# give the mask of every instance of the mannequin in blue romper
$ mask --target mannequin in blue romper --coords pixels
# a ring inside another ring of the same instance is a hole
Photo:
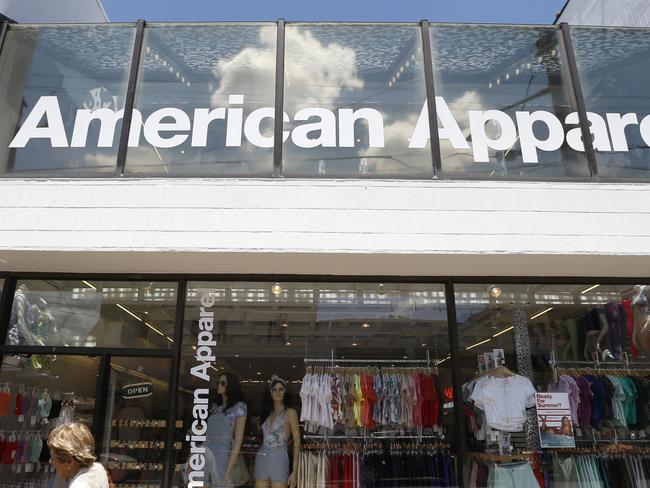
[[[254,473],[256,482],[256,488],[287,488],[285,487],[295,488],[297,480],[298,466],[300,455],[300,438],[298,416],[297,411],[287,406],[289,394],[286,390],[286,382],[274,374],[269,383],[269,396],[266,400],[265,417],[262,424],[263,443],[256,456]],[[287,448],[289,438],[293,438],[294,449],[293,470],[290,470]]]
[[[217,392],[221,399],[220,404],[207,419],[207,429],[205,446],[214,454],[215,464],[215,475],[217,479],[212,481],[214,487],[223,488],[231,487],[240,483],[241,473],[233,472],[235,467],[243,439],[247,415],[247,406],[242,401],[242,392],[239,380],[231,373],[225,373],[219,377]]]

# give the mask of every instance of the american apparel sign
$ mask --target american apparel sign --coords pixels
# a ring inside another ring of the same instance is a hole
[[[562,120],[549,111],[517,111],[512,115],[500,110],[467,110],[465,124],[469,123],[469,137],[465,134],[443,97],[436,97],[439,138],[448,141],[454,149],[471,149],[475,162],[489,162],[489,150],[507,150],[519,141],[523,163],[539,163],[539,151],[555,151],[565,144],[577,151],[585,151],[577,112],[570,113]],[[228,147],[241,147],[244,140],[260,148],[273,148],[273,136],[263,132],[262,125],[274,117],[274,107],[257,108],[244,117],[244,95],[229,95],[229,106],[214,108],[195,108],[191,114],[179,108],[171,107],[160,108],[144,118],[141,112],[134,108],[128,141],[128,147],[137,147],[144,142],[158,148],[173,148],[189,142],[192,147],[207,147],[209,124],[225,124],[225,140],[219,142]],[[41,96],[10,143],[9,148],[24,148],[32,139],[47,139],[53,148],[85,147],[89,144],[99,147],[112,147],[115,143],[116,126],[124,114],[123,110],[116,111],[109,108],[77,109],[71,134],[66,131],[58,99],[54,96]],[[283,113],[284,122],[297,122],[291,130],[283,130],[282,138],[301,148],[327,147],[332,148],[351,148],[358,144],[355,131],[366,130],[355,126],[358,121],[364,121],[367,128],[367,147],[384,148],[384,122],[381,112],[373,108],[340,108],[335,110],[321,107],[309,107],[298,110],[293,116]],[[604,116],[588,111],[589,129],[593,136],[593,144],[596,151],[629,151],[625,128],[632,126],[638,130],[644,142],[650,146],[650,115],[639,120],[635,113],[608,113]],[[404,148],[424,148],[430,138],[427,100],[424,100],[418,119],[404,143]],[[88,141],[88,133],[92,122],[99,123],[98,141]]]

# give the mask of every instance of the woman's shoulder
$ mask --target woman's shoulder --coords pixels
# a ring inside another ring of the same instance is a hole
[[[99,462],[94,462],[92,465],[80,471],[78,475],[74,477],[68,488],[109,488],[108,476],[104,467]]]

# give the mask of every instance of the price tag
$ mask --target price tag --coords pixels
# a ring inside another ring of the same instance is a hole
[[[575,427],[575,432],[577,437],[582,437],[583,435],[582,431],[579,427]]]
[[[22,466],[22,464],[18,464],[16,467],[16,473],[18,474],[22,473],[23,464]]]
[[[18,416],[18,422],[22,422],[20,423],[24,422],[24,414],[23,416],[22,414]]]
[[[644,430],[640,430],[639,429],[638,434],[640,438],[645,438],[646,436],[646,431]]]
[[[33,426],[36,424],[36,418],[35,416],[31,416],[30,419],[30,425]]]

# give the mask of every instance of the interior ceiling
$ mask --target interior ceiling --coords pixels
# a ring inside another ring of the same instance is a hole
[[[542,61],[527,68],[529,72],[560,72],[559,57],[550,54],[554,43],[548,41],[555,29],[511,26],[464,25],[434,26],[432,32],[435,68],[442,72],[470,75],[492,73],[495,67],[526,62],[542,56]],[[169,63],[186,74],[193,73],[197,75],[212,73],[220,61],[232,59],[247,46],[256,49],[264,48],[260,41],[259,26],[215,25],[191,26],[179,24],[166,27],[150,27],[151,46],[169,57]],[[128,72],[134,32],[134,27],[101,26],[85,27],[41,27],[38,34],[52,55],[79,65],[92,76],[109,76],[111,72]],[[298,26],[301,31],[309,31],[324,46],[335,44],[354,49],[358,72],[386,72],[405,55],[405,46],[412,46],[419,33],[417,27],[383,25],[346,27],[331,25]],[[581,69],[600,69],[608,63],[638,56],[650,49],[650,31],[646,29],[586,28],[573,28],[573,33]],[[144,67],[149,72],[166,71],[166,67],[145,56]],[[331,59],[335,66],[339,60]]]

